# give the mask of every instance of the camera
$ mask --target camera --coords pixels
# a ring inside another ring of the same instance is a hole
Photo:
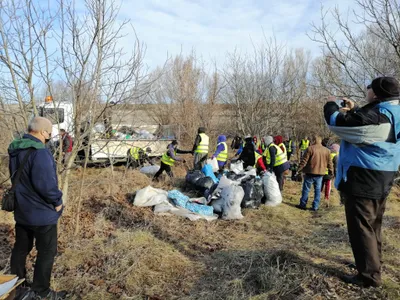
[[[346,101],[342,99],[338,99],[334,101],[337,103],[336,104],[341,108],[347,107],[346,106]]]

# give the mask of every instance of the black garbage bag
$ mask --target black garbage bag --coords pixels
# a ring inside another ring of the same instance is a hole
[[[192,171],[188,171],[186,177],[186,182],[187,182],[193,185],[196,185],[196,182],[200,179],[205,177],[205,175],[199,170],[190,170]]]
[[[242,209],[243,208],[253,208],[253,209],[257,208],[261,205],[261,201],[264,195],[263,188],[262,180],[259,178],[253,178],[253,179],[243,182],[241,185],[244,190],[245,194],[241,204]]]
[[[210,189],[214,184],[214,182],[212,178],[210,177],[205,177],[198,179],[195,184],[195,187],[200,190],[205,191],[208,189]]]
[[[211,195],[212,197],[212,195],[216,189],[218,185],[219,184],[214,184],[210,189],[206,189],[204,192],[204,196],[208,201]]]

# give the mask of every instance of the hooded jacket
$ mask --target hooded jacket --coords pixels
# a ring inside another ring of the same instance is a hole
[[[218,145],[215,152],[214,151],[213,157],[217,157],[221,152],[225,150],[225,148],[224,144],[219,144],[225,142],[226,144],[226,140],[227,140],[225,135],[219,135],[217,141],[217,145]],[[218,164],[220,167],[225,165],[226,163],[227,162],[218,161]],[[226,150],[228,150],[227,148]]]
[[[9,166],[10,174],[15,174],[28,149],[32,148],[36,149],[30,155],[25,165],[18,184],[15,189],[16,200],[17,204],[14,213],[14,217],[17,224],[32,226],[43,226],[56,224],[63,210],[57,212],[54,208],[62,204],[62,193],[59,189],[55,162],[51,153],[40,140],[29,134],[25,134],[22,139],[15,140],[9,145],[8,152],[10,157]]]

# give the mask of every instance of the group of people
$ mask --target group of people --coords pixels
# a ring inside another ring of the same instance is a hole
[[[172,169],[176,161],[181,161],[186,164],[186,160],[176,155],[179,154],[190,154],[194,155],[194,160],[193,164],[195,170],[201,170],[209,157],[210,139],[206,133],[206,129],[204,127],[200,127],[192,148],[192,150],[184,150],[178,149],[178,141],[175,140],[167,146],[167,151],[162,155],[160,169],[154,176],[154,180],[158,180],[160,175],[165,171],[171,178],[174,177]],[[211,157],[211,159],[217,158],[219,170],[222,172],[228,160],[228,152],[227,139],[225,135],[220,135],[218,138],[216,148]]]
[[[340,155],[338,145],[332,145],[330,150],[324,147],[322,139],[317,136],[302,141],[299,146],[303,153],[298,171],[304,173],[303,191],[298,208],[305,209],[311,185],[314,185],[316,195],[313,205],[314,210],[318,209],[317,197],[320,192],[325,175],[335,176],[335,185],[339,191],[345,210],[348,232],[358,272],[357,276],[343,276],[345,282],[365,287],[381,286],[382,258],[382,246],[381,227],[387,199],[400,165],[400,93],[398,81],[392,77],[381,77],[373,80],[366,90],[368,104],[360,108],[352,100],[344,99],[345,107],[339,107],[334,98],[329,100],[324,107],[324,116],[329,129],[341,139]],[[35,242],[37,253],[32,283],[25,283],[26,289],[23,299],[63,299],[67,293],[63,291],[55,291],[50,288],[50,282],[53,264],[57,251],[57,223],[63,211],[63,195],[58,186],[56,164],[50,151],[45,145],[51,138],[52,124],[47,118],[36,117],[30,122],[27,134],[11,143],[8,150],[10,158],[9,163],[10,174],[14,174],[21,170],[18,181],[12,175],[15,197],[15,242],[11,257],[11,273],[26,279],[26,259]],[[276,173],[282,189],[283,183],[281,175],[288,167],[288,148],[293,149],[293,142],[286,145],[278,137],[265,136],[259,146],[253,137],[247,137],[238,156],[248,166],[256,166],[262,171],[271,170]],[[173,177],[171,169],[176,160],[184,160],[176,156],[180,153],[190,153],[194,155],[194,168],[202,168],[209,154],[209,140],[204,128],[200,128],[192,150],[188,151],[179,150],[177,141],[172,142],[162,157],[160,170],[156,175],[156,179],[164,170]],[[219,166],[223,170],[228,158],[228,149],[225,136],[220,136],[212,157],[217,158]],[[338,167],[333,167],[335,159]]]

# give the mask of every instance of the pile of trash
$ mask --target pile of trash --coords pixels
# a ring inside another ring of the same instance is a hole
[[[218,175],[214,174],[215,165],[212,161],[208,161],[201,171],[197,170],[188,171],[186,178],[187,187],[192,191],[196,191],[202,197],[196,198],[190,198],[177,190],[166,191],[149,186],[141,190],[137,191],[133,204],[137,206],[154,206],[154,213],[166,215],[176,215],[183,216],[191,220],[205,219],[209,221],[215,220],[219,217],[225,220],[243,219],[241,209],[246,208],[257,209],[262,203],[268,206],[276,206],[282,203],[282,196],[274,173],[266,172],[262,177],[258,176],[255,168],[248,168],[244,171],[242,162],[232,163],[230,170]]]
[[[117,130],[112,130],[112,138],[120,140],[132,139],[147,140],[154,140],[158,137],[148,131],[143,129],[137,130],[136,130],[124,126]],[[98,135],[100,136],[106,134],[106,129],[103,123],[98,123],[94,125],[93,129],[93,133]]]

